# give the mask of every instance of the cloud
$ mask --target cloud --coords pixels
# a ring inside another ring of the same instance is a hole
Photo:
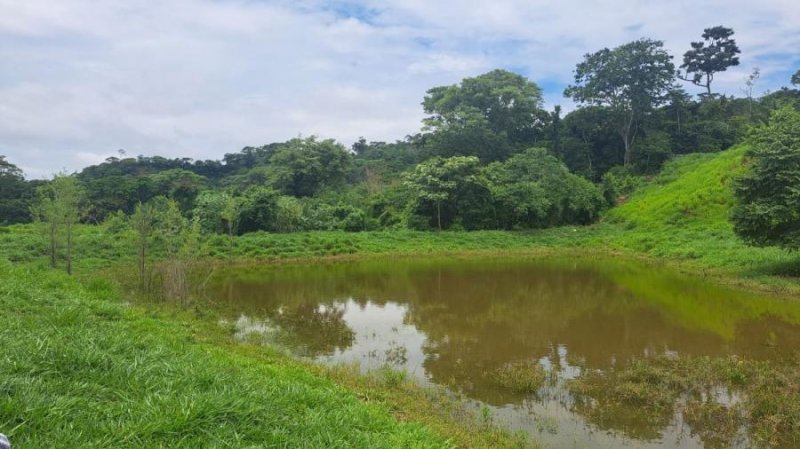
[[[132,154],[217,158],[243,147],[312,134],[339,139],[347,144],[362,136],[372,140],[393,140],[418,131],[422,113],[420,103],[427,89],[500,67],[515,70],[544,85],[547,104],[570,104],[560,95],[582,54],[645,36],[663,40],[678,58],[705,27],[721,24],[733,27],[742,51],[742,65],[718,77],[716,89],[736,95],[754,65],[762,68],[758,92],[784,85],[800,61],[796,49],[800,47],[800,8],[791,0],[767,0],[759,2],[711,0],[706,2],[635,0],[624,5],[612,0],[559,2],[520,0],[470,1],[376,0],[351,1],[343,0],[181,0],[106,2],[87,0],[0,0],[0,152],[35,176],[92,164],[121,148]]]

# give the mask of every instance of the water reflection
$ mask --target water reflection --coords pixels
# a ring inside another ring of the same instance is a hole
[[[515,260],[454,261],[432,260],[375,263],[335,264],[311,267],[288,266],[226,271],[215,280],[214,295],[233,320],[255,320],[267,328],[280,330],[272,337],[303,354],[326,362],[357,361],[366,369],[388,364],[405,369],[419,380],[457,388],[475,401],[490,405],[510,427],[535,431],[539,439],[561,447],[616,447],[623,443],[630,447],[703,447],[703,438],[687,426],[681,415],[668,410],[647,414],[633,408],[597,408],[592,397],[574,397],[563,383],[586,370],[603,370],[636,357],[665,354],[725,356],[736,355],[759,359],[779,359],[800,343],[800,307],[795,303],[716,288],[698,281],[635,266],[593,262]],[[509,362],[534,361],[558,374],[536,394],[516,393],[498,384],[494,373]]]

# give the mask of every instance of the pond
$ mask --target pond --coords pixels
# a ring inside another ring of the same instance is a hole
[[[512,429],[528,431],[546,447],[606,448],[614,447],[711,448],[677,411],[666,419],[651,417],[634,409],[592,414],[591,401],[568,387],[570,381],[588,371],[607,370],[632,359],[693,356],[736,357],[780,361],[800,346],[800,302],[717,287],[707,282],[639,264],[606,260],[526,259],[473,259],[391,260],[229,268],[216,273],[209,291],[240,338],[264,337],[303,356],[325,363],[358,362],[365,371],[388,365],[403,370],[423,384],[442,385],[491,410],[496,422]],[[548,380],[529,390],[511,389],[498,373],[516,365],[544,372]],[[730,445],[748,446],[744,435]],[[726,401],[738,400],[731,391]]]

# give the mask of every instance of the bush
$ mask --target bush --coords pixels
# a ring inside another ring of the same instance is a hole
[[[625,200],[641,183],[641,178],[635,175],[629,168],[622,166],[615,166],[603,175],[601,183],[603,190],[603,195],[610,205],[615,205]]]

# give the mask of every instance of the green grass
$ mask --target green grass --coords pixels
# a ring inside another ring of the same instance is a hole
[[[448,448],[456,444],[420,423],[397,421],[384,402],[367,402],[303,365],[264,349],[233,345],[214,338],[208,320],[186,319],[154,310],[146,311],[117,302],[115,289],[106,281],[94,280],[85,285],[58,272],[0,261],[0,308],[4,314],[0,332],[0,430],[9,435],[15,447],[28,448],[79,447],[154,447],[397,448]],[[472,447],[511,447],[501,434],[491,433],[492,444],[479,445],[480,437],[470,441],[470,432],[459,430]],[[447,428],[438,420],[440,433],[447,434]],[[414,406],[426,410],[419,400]]]
[[[800,272],[800,259],[794,254],[774,247],[760,248],[749,246],[735,235],[729,219],[731,207],[734,203],[733,186],[736,178],[745,170],[744,157],[747,147],[741,146],[719,153],[686,155],[669,162],[661,173],[637,191],[627,203],[609,211],[604,218],[604,222],[595,227],[596,235],[588,239],[609,248],[645,255],[655,259],[671,261],[692,272],[713,272],[771,289],[797,289],[796,279]]]

